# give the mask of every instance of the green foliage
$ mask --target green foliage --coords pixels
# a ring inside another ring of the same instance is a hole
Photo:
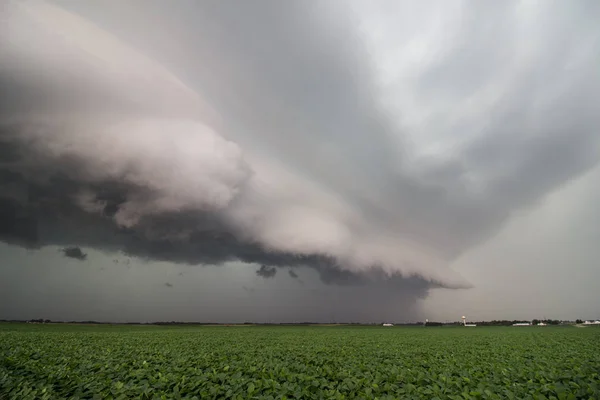
[[[159,327],[36,325],[0,324],[0,399],[326,399],[551,399],[560,400],[600,398],[600,329],[581,329],[569,327],[493,328],[319,327]]]

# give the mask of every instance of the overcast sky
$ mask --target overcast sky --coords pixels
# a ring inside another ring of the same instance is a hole
[[[44,318],[74,320],[316,321],[455,320],[466,314],[471,319],[518,318],[600,318],[599,222],[600,178],[600,112],[600,7],[596,2],[336,1],[180,2],[175,6],[156,1],[119,3],[60,1],[52,2],[7,2],[0,24],[0,208],[0,318]]]

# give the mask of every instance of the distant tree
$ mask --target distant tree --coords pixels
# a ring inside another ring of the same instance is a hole
[[[560,323],[560,321],[558,320],[547,319],[547,320],[542,321],[549,325],[559,325]]]
[[[583,320],[579,319],[577,319],[576,322],[578,324],[580,324],[584,322]]]

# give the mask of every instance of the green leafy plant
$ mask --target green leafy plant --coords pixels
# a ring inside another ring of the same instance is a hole
[[[399,327],[289,327],[99,326],[2,324],[0,328],[0,399],[280,399],[549,399],[560,400],[600,398],[600,329],[579,329],[567,327],[552,327],[519,329],[498,327],[467,329],[456,327],[431,328]]]

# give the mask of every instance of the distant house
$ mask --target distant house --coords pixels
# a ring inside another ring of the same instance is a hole
[[[390,327],[394,325],[390,323],[389,323],[383,323],[384,328],[385,327]]]
[[[529,326],[533,325],[529,322],[524,322],[520,323],[514,323],[513,326]]]
[[[587,325],[600,325],[600,320],[595,320],[597,321],[586,321],[582,324]]]

